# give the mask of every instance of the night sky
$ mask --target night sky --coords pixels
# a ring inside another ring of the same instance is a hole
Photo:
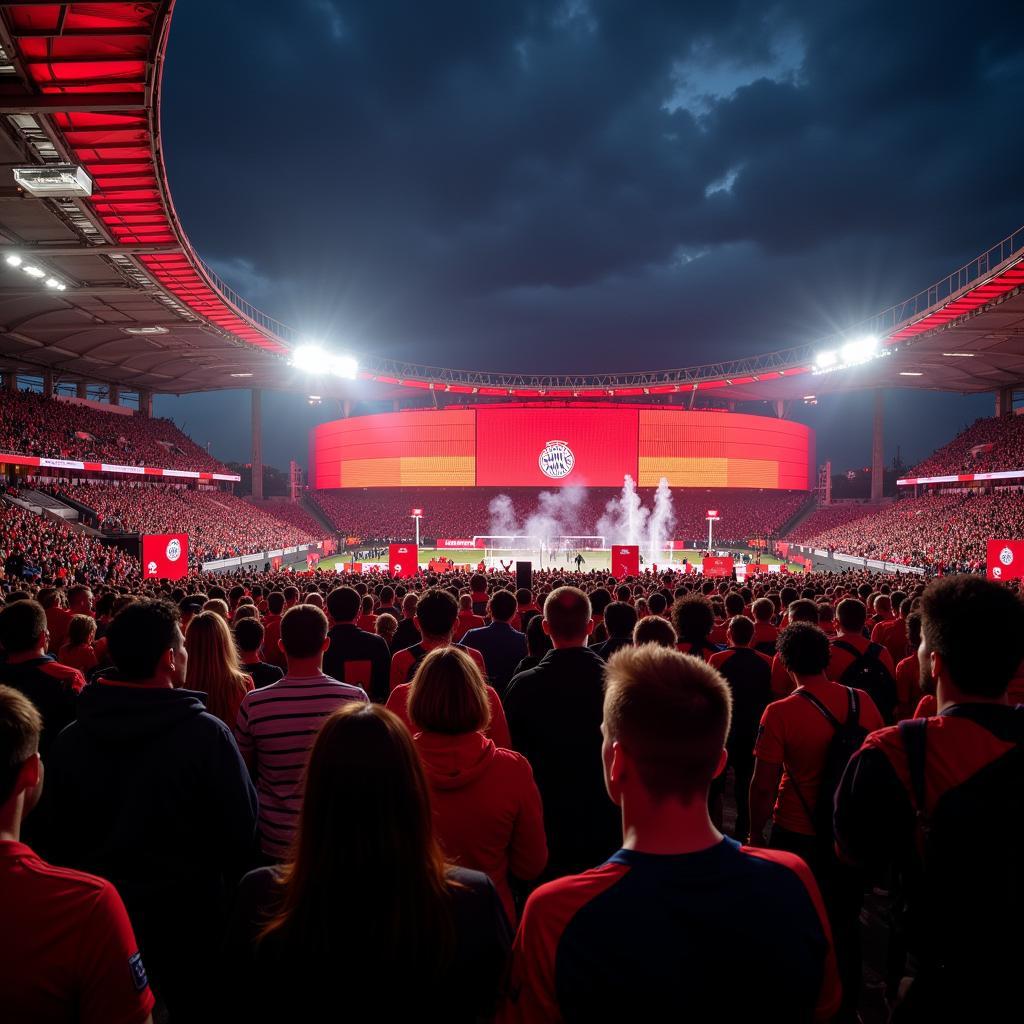
[[[241,293],[270,314],[336,347],[464,368],[575,372],[667,368],[763,352],[825,337],[929,285],[1024,223],[1019,99],[1024,90],[1024,7],[997,3],[984,18],[952,2],[783,3],[563,0],[559,2],[376,0],[178,0],[164,79],[164,144],[172,192],[183,224],[198,252]],[[993,399],[889,392],[886,457],[920,458],[977,416],[992,414]],[[158,400],[157,412],[173,417],[223,459],[248,459],[248,396],[237,392]],[[870,398],[853,394],[798,413],[818,430],[818,454],[841,467],[869,463]],[[306,457],[308,427],[337,408],[310,409],[296,395],[266,397],[265,460],[277,465]]]

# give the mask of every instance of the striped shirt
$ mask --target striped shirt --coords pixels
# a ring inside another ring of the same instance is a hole
[[[337,681],[321,672],[310,676],[286,676],[277,682],[246,694],[240,707],[235,728],[235,737],[252,775],[259,795],[259,821],[262,849],[265,854],[279,860],[287,856],[297,823],[301,806],[305,768],[312,745],[323,720],[339,707],[350,701],[368,702],[367,694],[359,687]]]

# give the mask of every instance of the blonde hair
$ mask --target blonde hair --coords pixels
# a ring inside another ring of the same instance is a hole
[[[229,617],[229,609],[227,603],[223,600],[218,598],[214,598],[206,601],[203,606],[203,611],[216,613],[222,617],[226,622]]]
[[[431,651],[421,661],[412,680],[407,705],[410,719],[419,730],[451,735],[485,730],[490,722],[490,706],[486,685],[477,665],[465,652],[454,646],[444,646]]]
[[[250,677],[240,670],[237,650],[225,619],[215,611],[203,611],[189,622],[185,638],[188,655],[185,684],[186,688],[207,694],[206,710],[230,726],[234,725],[235,716],[242,699],[252,686]]]

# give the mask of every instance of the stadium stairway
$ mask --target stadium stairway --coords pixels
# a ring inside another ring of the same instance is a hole
[[[781,525],[776,534],[777,538],[785,538],[812,514],[817,510],[818,504],[816,496],[812,493],[806,502],[797,512]]]
[[[323,527],[325,531],[324,537],[333,537],[339,532],[332,522],[328,519],[323,511],[311,497],[306,493],[300,494],[300,505],[315,521]]]
[[[43,492],[24,490],[19,497],[4,495],[4,500],[38,516],[63,522],[75,532],[91,537],[97,538],[102,536],[101,532],[86,525],[80,520],[78,510]]]

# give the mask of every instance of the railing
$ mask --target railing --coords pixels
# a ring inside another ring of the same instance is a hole
[[[818,341],[757,356],[682,368],[603,374],[527,374],[451,369],[374,356],[359,356],[360,377],[398,382],[413,381],[478,388],[533,389],[542,392],[656,387],[660,385],[686,386],[716,379],[731,385],[735,378],[753,378],[742,382],[753,383],[762,374],[809,368],[817,351],[840,344],[846,339],[867,333],[883,338],[969,288],[1001,267],[1024,256],[1024,225],[952,273],[918,293],[842,331]],[[294,346],[300,342],[299,332],[262,312],[235,291],[201,259],[199,265],[219,291],[242,315],[286,345]]]

